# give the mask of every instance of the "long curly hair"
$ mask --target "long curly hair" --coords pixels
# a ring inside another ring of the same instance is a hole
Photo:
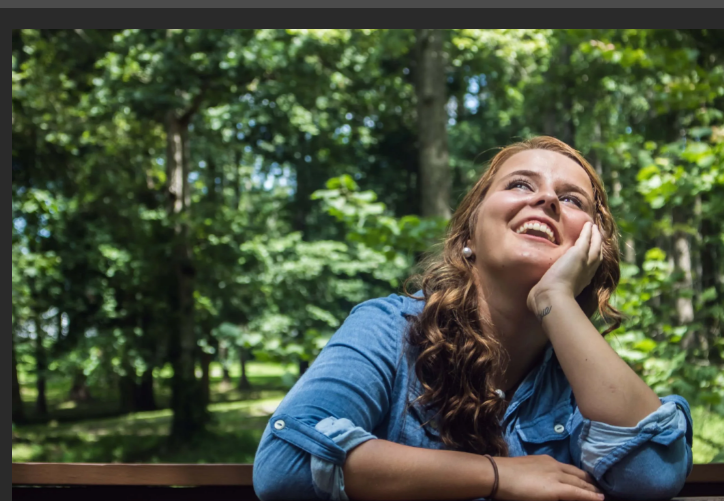
[[[508,452],[500,424],[507,404],[495,395],[492,382],[502,375],[508,356],[494,333],[488,320],[481,318],[479,306],[480,300],[471,262],[463,257],[462,250],[468,240],[474,237],[478,209],[501,166],[510,157],[525,150],[540,149],[557,152],[577,162],[590,177],[595,199],[595,221],[602,231],[603,260],[592,281],[576,299],[589,318],[597,311],[609,326],[604,335],[620,326],[622,316],[609,302],[620,278],[620,256],[616,224],[610,212],[603,185],[595,170],[575,149],[552,137],[540,136],[505,147],[494,156],[488,168],[464,198],[450,220],[441,255],[430,256],[423,261],[424,272],[408,281],[405,286],[406,294],[411,297],[409,285],[414,283],[423,290],[425,304],[422,312],[411,320],[408,338],[410,345],[418,350],[415,365],[415,372],[423,388],[422,394],[412,403],[436,410],[437,429],[445,446],[451,449],[482,454],[505,456]]]

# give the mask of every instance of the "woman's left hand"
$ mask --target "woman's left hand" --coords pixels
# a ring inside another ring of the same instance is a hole
[[[539,306],[546,306],[538,304],[540,298],[554,294],[564,294],[574,297],[578,296],[593,278],[602,260],[602,237],[598,227],[590,222],[586,222],[575,244],[555,262],[531,290],[527,299],[527,305],[534,313],[539,314]]]

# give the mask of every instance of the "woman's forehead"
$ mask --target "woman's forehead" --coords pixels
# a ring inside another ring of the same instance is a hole
[[[512,177],[516,172],[520,173],[525,171],[551,182],[561,181],[578,185],[593,196],[592,182],[586,170],[577,162],[563,154],[548,150],[536,149],[531,149],[514,154],[501,165],[496,174],[496,180],[501,180],[508,177]]]

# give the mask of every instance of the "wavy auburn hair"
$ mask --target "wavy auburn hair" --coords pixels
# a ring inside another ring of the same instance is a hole
[[[595,200],[594,220],[602,231],[603,260],[592,281],[576,299],[589,319],[597,311],[609,325],[604,335],[618,327],[622,316],[609,302],[620,278],[619,262],[620,258],[616,224],[609,210],[607,198],[601,181],[593,168],[577,150],[554,138],[541,136],[507,146],[497,153],[484,173],[464,198],[450,220],[441,255],[426,258],[423,274],[408,281],[421,286],[425,302],[422,312],[411,320],[408,338],[410,346],[419,350],[415,363],[415,371],[424,391],[414,402],[437,411],[438,431],[447,448],[480,454],[507,455],[508,451],[499,422],[507,405],[495,395],[492,381],[501,375],[508,357],[486,320],[479,313],[479,297],[471,261],[463,258],[462,249],[474,235],[478,210],[501,166],[516,153],[532,149],[539,149],[557,152],[573,160],[584,169],[590,178]]]

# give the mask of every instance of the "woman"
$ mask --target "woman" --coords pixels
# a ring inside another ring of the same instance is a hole
[[[254,486],[259,499],[432,499],[601,500],[605,494],[641,500],[676,496],[691,468],[691,418],[687,401],[675,395],[659,399],[612,350],[589,319],[597,311],[610,325],[608,332],[620,325],[620,315],[608,302],[619,280],[619,254],[616,230],[601,183],[592,167],[578,152],[554,138],[540,137],[503,148],[451,218],[442,255],[428,263],[418,294],[377,299],[358,304],[316,360],[281,403],[264,432],[254,463]]]

